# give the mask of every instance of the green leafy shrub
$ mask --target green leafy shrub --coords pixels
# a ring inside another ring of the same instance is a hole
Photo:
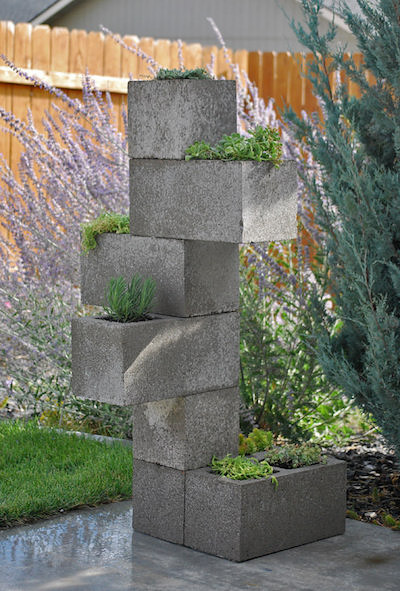
[[[96,248],[96,236],[105,233],[129,234],[130,230],[129,223],[129,217],[130,216],[111,212],[104,212],[90,222],[81,225],[82,233],[82,239],[81,244],[82,250],[85,254],[90,250]]]
[[[260,451],[264,451],[272,445],[273,439],[273,433],[270,431],[266,431],[256,428],[254,428],[247,438],[241,433],[239,436],[239,455],[246,455]]]
[[[188,69],[174,69],[160,68],[157,73],[156,78],[158,80],[183,79],[212,79],[212,77],[204,68]]]
[[[273,466],[284,468],[295,468],[326,462],[326,459],[322,457],[319,446],[308,443],[304,443],[302,444],[284,444],[276,446],[270,449],[266,450],[265,460]]]
[[[108,285],[107,292],[107,304],[104,308],[108,316],[108,319],[119,322],[133,322],[146,319],[146,315],[150,311],[153,301],[155,293],[155,281],[151,278],[144,279],[136,274],[132,278],[131,282],[127,285],[125,279],[121,276],[111,279]]]
[[[233,457],[232,458],[229,454],[220,460],[214,457],[213,458],[211,464],[212,471],[222,476],[235,480],[260,479],[270,477],[276,486],[277,484],[277,480],[273,475],[273,469],[266,460],[260,461],[254,458],[249,458],[241,456]]]
[[[257,126],[254,130],[249,131],[249,137],[234,133],[230,135],[224,135],[217,145],[213,147],[204,141],[196,142],[186,149],[185,160],[197,159],[216,160],[249,160],[261,162],[264,161],[272,162],[277,169],[281,163],[282,155],[282,145],[279,130],[268,127]]]
[[[287,249],[287,254],[281,257],[270,250],[271,256],[267,256],[256,244],[242,251],[240,274],[240,346],[241,368],[240,390],[243,401],[253,412],[256,424],[265,430],[295,442],[310,439],[331,438],[338,441],[351,430],[345,424],[354,411],[351,404],[326,379],[317,360],[313,335],[315,323],[309,307],[311,289],[307,277],[296,268],[296,250]],[[275,273],[278,260],[285,271]]]
[[[363,55],[359,64],[347,59],[342,48],[335,50],[336,28],[332,25],[325,34],[319,28],[322,0],[302,1],[305,26],[293,25],[299,40],[313,53],[308,66],[308,76],[321,103],[323,116],[315,116],[314,123],[304,118],[300,119],[290,108],[285,115],[295,138],[310,152],[319,169],[318,176],[302,171],[301,176],[315,210],[315,221],[323,233],[322,246],[329,262],[330,278],[337,305],[333,311],[316,295],[312,302],[316,321],[317,349],[319,361],[328,379],[373,416],[386,439],[400,457],[400,172],[400,97],[398,44],[400,35],[399,6],[398,1],[378,0],[374,2],[358,0],[359,10],[356,14],[343,4],[342,17],[355,37]],[[342,73],[347,83],[332,85],[334,71]],[[349,95],[349,88],[355,86],[359,96]]]

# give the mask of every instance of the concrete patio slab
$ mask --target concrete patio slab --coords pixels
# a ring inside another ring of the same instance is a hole
[[[400,571],[400,533],[376,526],[346,519],[346,534],[241,563],[234,563],[134,532],[131,528],[132,513],[130,501],[108,505],[67,513],[57,518],[26,526],[0,531],[0,591],[7,591],[225,591],[239,590],[288,591],[399,591]]]

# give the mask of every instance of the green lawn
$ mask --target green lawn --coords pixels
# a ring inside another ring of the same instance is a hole
[[[0,528],[8,527],[38,519],[84,505],[93,505],[130,498],[132,487],[132,450],[119,444],[108,444],[58,432],[51,429],[40,429],[35,423],[0,421]]]

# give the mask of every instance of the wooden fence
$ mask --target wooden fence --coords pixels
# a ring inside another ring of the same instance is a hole
[[[4,54],[18,66],[34,73],[48,82],[63,89],[70,97],[79,97],[82,86],[82,74],[88,69],[100,90],[110,92],[117,114],[125,98],[128,76],[140,79],[150,77],[146,62],[100,32],[89,32],[42,25],[34,27],[26,23],[15,24],[4,20],[0,25],[0,54]],[[265,99],[274,98],[279,109],[285,101],[298,112],[302,109],[310,112],[316,109],[316,100],[312,93],[310,83],[301,76],[300,69],[305,67],[309,58],[304,54],[248,52],[244,50],[228,51],[230,58],[248,73],[249,77],[258,87],[260,95]],[[0,65],[0,106],[21,119],[25,119],[28,107],[31,109],[35,123],[40,130],[44,110],[50,108],[51,102],[57,102],[44,91],[36,88],[5,65]],[[126,36],[122,40],[129,46],[135,46],[154,58],[162,67],[179,67],[178,42]],[[232,73],[226,61],[223,50],[217,46],[203,47],[199,44],[183,44],[182,51],[186,68],[206,66],[214,54],[216,74],[232,79]],[[0,151],[16,173],[21,150],[19,143],[9,135],[0,131]]]

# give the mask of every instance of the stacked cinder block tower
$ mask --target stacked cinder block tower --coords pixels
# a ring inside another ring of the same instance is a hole
[[[133,525],[136,530],[179,544],[185,544],[185,509],[188,505],[186,482],[191,472],[209,465],[212,456],[237,455],[239,424],[239,270],[238,243],[293,238],[296,231],[296,176],[294,163],[286,162],[278,171],[270,163],[206,161],[184,161],[185,149],[196,141],[204,140],[212,144],[237,130],[235,82],[207,80],[155,80],[129,83],[128,97],[130,170],[131,235],[104,235],[99,237],[98,247],[82,260],[82,302],[103,305],[106,286],[111,277],[123,275],[129,280],[134,273],[153,277],[158,285],[154,320],[122,325],[94,318],[78,318],[73,321],[73,388],[76,395],[112,403],[133,405],[133,445],[134,467],[133,494]]]

